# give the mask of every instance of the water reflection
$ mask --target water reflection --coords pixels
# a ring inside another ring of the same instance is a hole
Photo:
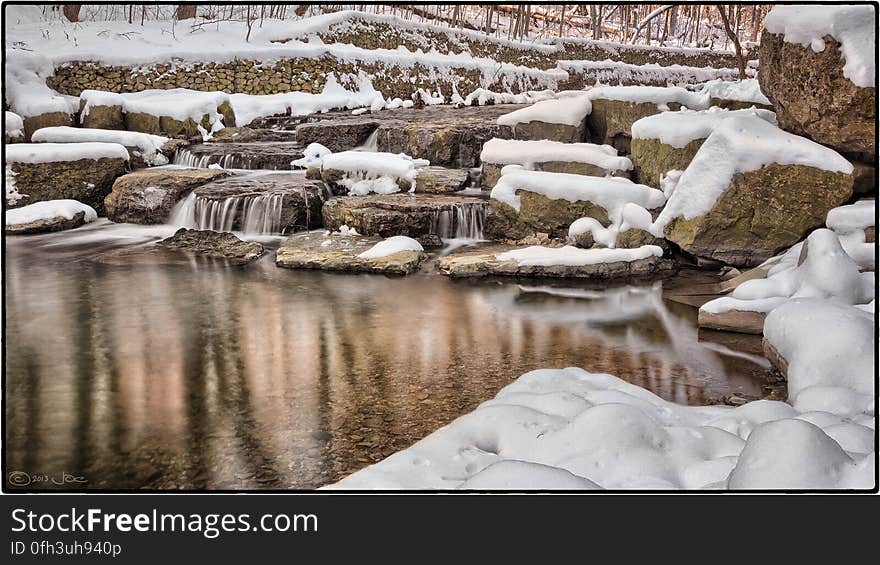
[[[663,301],[660,285],[602,289],[526,286],[506,282],[458,283],[428,272],[405,278],[335,275],[277,269],[269,257],[248,269],[149,265],[100,265],[86,260],[98,250],[126,243],[140,244],[163,236],[160,230],[101,225],[83,231],[27,238],[7,238],[7,470],[54,477],[67,473],[84,477],[88,488],[207,489],[312,488],[331,482],[403,448],[488,399],[517,376],[534,368],[576,366],[616,374],[673,401],[701,404],[728,393],[758,395],[762,359],[698,341],[693,309]]]

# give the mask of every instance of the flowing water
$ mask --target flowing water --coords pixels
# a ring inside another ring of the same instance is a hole
[[[175,227],[115,225],[104,221],[64,233],[6,239],[6,469],[30,488],[299,489],[322,486],[406,447],[488,399],[522,373],[538,368],[574,366],[617,375],[672,401],[703,405],[727,394],[758,395],[767,362],[759,356],[760,338],[743,338],[748,347],[698,340],[695,309],[663,300],[661,284],[591,288],[579,282],[565,286],[491,281],[457,282],[428,270],[405,278],[298,271],[275,268],[272,253],[247,269],[212,265],[101,264],[88,260],[97,253],[123,245],[136,245],[170,235]],[[261,237],[262,242],[277,245],[282,238]]]
[[[283,194],[274,194],[234,196],[219,200],[200,197],[193,192],[174,207],[171,216],[171,223],[178,226],[203,230],[226,231],[239,230],[248,235],[275,234],[281,232],[281,223]]]

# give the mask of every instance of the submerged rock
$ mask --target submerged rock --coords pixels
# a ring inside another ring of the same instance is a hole
[[[121,176],[113,183],[112,191],[104,200],[107,217],[114,222],[125,222],[141,224],[158,224],[167,221],[173,207],[194,189],[207,183],[228,176],[228,172],[215,169],[164,169],[143,169]]]
[[[402,235],[417,238],[429,234],[437,235],[442,238],[455,237],[482,238],[483,220],[488,204],[483,200],[476,198],[440,195],[402,194],[391,194],[333,198],[325,203],[322,210],[324,228],[337,231],[341,225],[347,225],[363,235],[379,235],[383,237]]]
[[[401,251],[387,256],[368,259],[358,257],[358,255],[368,250],[383,239],[378,237],[365,237],[332,233],[326,235],[313,232],[291,236],[276,252],[276,266],[295,269],[310,269],[358,273],[373,273],[397,275],[406,275],[417,271],[421,262],[428,256],[424,253],[417,251]]]
[[[254,242],[245,242],[231,233],[181,228],[171,237],[156,243],[154,247],[163,250],[178,251],[190,253],[203,257],[214,259],[222,259],[234,264],[245,265],[263,256],[264,249],[261,244]]]

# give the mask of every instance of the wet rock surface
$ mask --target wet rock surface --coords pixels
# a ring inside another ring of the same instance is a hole
[[[414,251],[403,251],[384,257],[369,259],[362,259],[357,256],[368,250],[383,239],[379,237],[365,237],[332,233],[325,235],[321,233],[312,232],[291,236],[276,252],[276,266],[295,269],[310,269],[356,273],[373,273],[395,275],[406,275],[417,271],[421,262],[427,257],[426,253]]]
[[[72,161],[60,161],[41,163],[23,163],[17,162],[8,164],[14,175],[16,189],[19,193],[27,196],[16,203],[20,206],[42,201],[65,199],[77,200],[94,208],[99,215],[104,214],[104,199],[111,191],[115,179],[126,172],[127,162],[121,158],[102,158],[98,159],[80,159]]]
[[[63,216],[58,216],[22,224],[5,225],[4,232],[7,235],[26,235],[62,231],[79,227],[85,223],[85,212],[80,211],[74,214],[73,218],[67,218]]]
[[[700,310],[698,316],[698,325],[703,328],[742,333],[762,335],[764,323],[767,313],[759,312],[732,310],[725,312],[716,313]]]
[[[356,229],[361,235],[378,235],[384,237],[396,235],[404,235],[415,238],[430,234],[446,237],[454,237],[459,228],[465,228],[460,223],[464,216],[469,214],[480,215],[488,206],[486,202],[478,198],[440,195],[408,194],[379,195],[342,197],[329,200],[324,204],[322,212],[324,227],[330,230],[338,230],[340,226],[345,225]],[[463,210],[463,215],[459,217],[458,210]]]
[[[125,222],[141,224],[156,224],[166,222],[175,204],[187,195],[194,189],[207,183],[228,176],[229,172],[213,169],[185,169],[163,168],[161,169],[143,169],[119,177],[113,184],[112,191],[104,200],[107,218],[115,222]]]
[[[522,265],[512,260],[498,260],[496,255],[515,248],[510,246],[494,244],[476,250],[454,253],[441,258],[438,263],[439,270],[444,274],[457,278],[500,276],[526,277],[568,278],[602,280],[643,280],[663,277],[673,274],[676,268],[674,261],[660,257],[651,257],[634,261],[622,261],[580,266],[560,265]]]
[[[187,166],[205,168],[212,164],[218,164],[224,168],[239,169],[292,170],[291,161],[301,158],[303,154],[303,145],[293,141],[252,141],[246,142],[229,141],[225,142],[210,142],[195,144],[179,150],[175,158],[175,163]]]

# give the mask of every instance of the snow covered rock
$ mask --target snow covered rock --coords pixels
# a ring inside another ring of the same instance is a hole
[[[396,236],[386,239],[375,237],[365,237],[337,232],[311,232],[291,236],[276,252],[276,266],[295,269],[310,269],[358,273],[373,273],[397,275],[406,275],[417,271],[420,264],[426,257],[420,244],[409,237]]]
[[[870,162],[876,155],[875,139],[876,101],[874,54],[877,22],[875,8],[867,6],[840,5],[777,6],[766,16],[759,54],[760,60],[758,77],[762,90],[773,103],[781,127],[843,152],[864,154]]]
[[[865,233],[867,243],[874,243],[876,226],[877,204],[876,200],[866,199],[852,204],[838,207],[829,211],[826,218],[825,225],[830,229],[840,235],[846,235],[859,232]]]
[[[662,258],[663,250],[658,246],[646,245],[635,249],[583,249],[571,246],[557,247],[532,246],[528,247],[510,247],[504,246],[450,254],[440,259],[439,266],[441,272],[455,278],[497,276],[565,278],[576,278],[600,280],[641,280],[659,277],[673,272],[675,268],[673,261]]]
[[[124,100],[123,96],[116,93],[93,90],[83,90],[80,95],[80,109],[79,116],[80,124],[85,128],[91,128],[121,130],[125,129]]]
[[[715,126],[675,185],[674,191],[655,224],[655,232],[663,231],[667,238],[694,256],[722,261],[738,267],[756,265],[798,242],[810,229],[821,226],[828,211],[848,200],[852,193],[852,165],[835,151],[784,131],[757,116],[744,115],[722,120]]]
[[[344,225],[356,229],[358,233],[369,236],[377,235],[384,237],[403,235],[419,239],[428,235],[435,235],[441,238],[469,237],[475,239],[482,238],[483,223],[488,206],[483,199],[469,197],[426,194],[391,194],[332,198],[325,203],[322,210],[323,224],[326,229],[337,230]]]
[[[661,207],[666,202],[662,192],[643,185],[635,184],[628,179],[616,177],[594,177],[573,174],[529,171],[510,164],[493,189],[491,195],[489,216],[487,220],[487,236],[494,239],[520,239],[537,232],[546,233],[552,237],[565,238],[572,222],[583,217],[593,218],[603,226],[607,226],[615,221],[627,203],[631,202],[649,210]]]
[[[63,126],[42,128],[32,135],[32,142],[69,143],[95,142],[116,143],[124,146],[128,149],[132,168],[141,168],[145,166],[163,165],[168,163],[168,157],[174,154],[173,144],[167,144],[170,140],[166,137],[136,132],[120,131],[112,129],[77,128]]]
[[[204,139],[210,138],[211,133],[224,127],[236,125],[234,112],[228,95],[222,92],[204,92],[180,88],[165,90],[155,89],[116,95],[122,98],[125,115],[125,129],[132,131],[155,134],[162,134],[172,137],[189,137],[200,136]]]
[[[597,87],[589,91],[588,97],[592,100],[592,110],[587,119],[590,140],[594,143],[611,145],[624,153],[630,153],[631,128],[633,124],[641,118],[669,110],[677,110],[683,107],[699,110],[708,108],[708,94],[692,92],[680,87],[619,86],[617,87]]]
[[[97,214],[93,208],[74,200],[49,200],[35,203],[15,209],[7,210],[5,214],[5,234],[10,235],[20,235],[61,231],[74,228],[93,221],[97,219]]]
[[[24,127],[24,123],[20,115],[6,110],[4,113],[4,143],[11,143],[22,142],[25,140]]]
[[[639,182],[659,188],[661,176],[674,169],[684,171],[693,159],[703,142],[720,122],[726,119],[744,116],[755,116],[775,124],[775,115],[768,110],[750,109],[731,111],[720,108],[711,108],[707,110],[694,111],[685,109],[675,112],[665,112],[641,118],[632,124],[631,157]]]
[[[114,222],[124,222],[142,224],[155,224],[167,222],[174,206],[195,188],[212,181],[229,175],[227,171],[215,169],[195,169],[159,168],[157,169],[141,169],[117,178],[112,186],[112,191],[104,200],[107,217]]]
[[[114,180],[126,171],[129,155],[124,146],[114,143],[87,142],[83,143],[25,143],[13,144],[6,147],[6,168],[7,204],[24,205],[41,201],[70,199],[79,201],[93,208],[101,215],[104,210],[104,197],[110,192]],[[10,180],[19,197],[13,200],[9,198]]]
[[[506,165],[515,164],[531,170],[577,174],[595,176],[625,176],[633,166],[630,160],[617,154],[617,150],[612,147],[587,143],[563,143],[545,140],[515,140],[495,138],[484,144],[480,157],[482,164],[482,186],[493,187],[500,177],[502,168]]]
[[[748,109],[753,107],[761,109],[773,110],[772,104],[768,98],[761,92],[759,83],[757,79],[748,79],[732,81],[719,79],[712,80],[697,86],[695,90],[709,93],[709,102],[711,106],[732,110]]]
[[[584,141],[586,136],[586,119],[592,108],[590,100],[585,94],[580,96],[540,101],[532,105],[499,117],[496,122],[501,128],[499,137],[523,140],[547,140],[565,143],[574,143]]]
[[[382,194],[390,194],[402,191],[410,191],[413,187],[418,169],[429,164],[426,160],[413,158],[408,155],[379,152],[347,151],[332,154],[321,145],[322,155],[311,155],[318,144],[313,144],[305,149],[303,159],[292,162],[295,166],[320,167],[320,178],[330,186],[335,194],[345,194],[357,196],[364,196],[371,193]]]

